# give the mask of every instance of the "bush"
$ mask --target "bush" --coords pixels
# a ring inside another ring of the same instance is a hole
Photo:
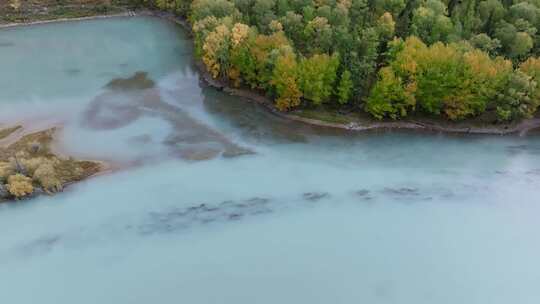
[[[15,174],[8,177],[8,183],[6,187],[10,194],[18,198],[26,196],[32,193],[34,189],[30,178],[21,174]]]

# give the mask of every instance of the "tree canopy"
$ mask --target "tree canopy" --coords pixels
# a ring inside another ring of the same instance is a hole
[[[534,116],[539,104],[540,46],[540,1],[529,0],[412,0],[146,0],[150,4],[188,18],[193,27],[196,51],[213,77],[228,81],[233,85],[261,90],[274,99],[279,110],[288,111],[298,107],[327,105],[368,112],[377,118],[399,119],[414,113],[457,120],[479,116],[487,112],[495,113],[500,122]]]

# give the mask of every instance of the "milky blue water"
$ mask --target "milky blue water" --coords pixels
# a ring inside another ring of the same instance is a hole
[[[62,151],[76,156],[109,161],[118,170],[69,187],[63,194],[0,206],[0,298],[2,303],[247,303],[449,303],[517,303],[524,304],[540,302],[540,140],[535,137],[464,137],[430,134],[386,133],[356,134],[319,129],[281,120],[245,100],[225,95],[199,83],[187,35],[172,24],[153,18],[130,18],[42,25],[0,31],[0,121],[4,123],[27,122],[34,128],[63,124],[58,140]],[[104,87],[112,79],[129,77],[141,70],[157,83],[155,88],[116,93]]]

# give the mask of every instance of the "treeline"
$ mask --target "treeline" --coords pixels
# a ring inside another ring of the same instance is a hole
[[[540,27],[540,0],[534,0],[415,0],[411,1],[399,0],[139,0],[162,9],[170,10],[189,19],[193,27],[196,51],[213,77],[227,80],[237,86],[245,86],[262,91],[275,100],[276,107],[285,111],[301,106],[324,104],[367,112],[378,118],[398,119],[414,113],[442,116],[453,121],[489,113],[501,121],[515,120],[533,116],[540,104],[540,36],[537,32]]]

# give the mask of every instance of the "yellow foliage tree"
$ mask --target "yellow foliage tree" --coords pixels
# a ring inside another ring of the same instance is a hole
[[[232,47],[234,48],[236,47],[241,43],[248,37],[250,29],[248,25],[240,23],[236,23],[233,27],[231,31],[231,39]]]
[[[220,75],[221,72],[227,70],[227,61],[228,57],[227,55],[229,46],[230,36],[231,33],[228,27],[224,25],[218,25],[206,38],[203,47],[203,54],[202,59],[207,68],[213,77],[216,78]]]
[[[278,97],[275,102],[277,108],[281,111],[286,111],[291,109],[300,105],[300,99],[302,95],[297,83],[297,64],[295,55],[292,51],[287,51],[277,59],[273,73],[271,83],[276,89]]]
[[[21,174],[15,174],[8,177],[8,183],[6,187],[10,194],[18,198],[26,196],[32,193],[33,189],[32,180],[28,177]]]

